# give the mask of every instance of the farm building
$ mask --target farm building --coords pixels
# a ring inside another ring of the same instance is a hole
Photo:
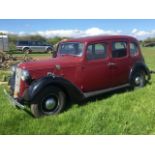
[[[1,34],[0,37],[0,51],[8,51],[8,36],[6,35]]]

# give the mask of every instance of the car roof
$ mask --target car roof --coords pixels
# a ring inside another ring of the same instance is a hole
[[[87,43],[92,42],[99,41],[111,39],[130,39],[138,41],[137,40],[137,39],[133,37],[125,35],[104,35],[100,36],[94,36],[86,37],[78,38],[70,39],[62,42],[89,42]]]

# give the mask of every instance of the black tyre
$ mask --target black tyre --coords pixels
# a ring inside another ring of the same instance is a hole
[[[135,71],[133,74],[131,84],[133,88],[140,88],[145,86],[146,84],[146,75],[144,71],[142,70],[137,70],[139,71]]]
[[[23,51],[25,54],[29,54],[31,52],[29,48],[24,48]]]
[[[65,94],[60,88],[52,86],[50,86],[44,89],[38,94],[37,95],[31,104],[31,110],[32,114],[36,117],[39,117],[45,115],[54,115],[59,113],[62,112],[65,106],[66,95]]]

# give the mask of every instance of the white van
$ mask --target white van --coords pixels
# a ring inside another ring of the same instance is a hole
[[[2,52],[7,51],[8,51],[8,36],[6,35],[0,34],[0,51],[4,51]]]

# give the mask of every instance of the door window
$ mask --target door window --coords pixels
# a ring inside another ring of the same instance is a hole
[[[36,46],[36,41],[32,41],[31,44],[31,46]]]
[[[92,44],[87,47],[87,60],[91,60],[102,59],[106,58],[107,55],[106,50],[106,44],[102,43],[98,43],[96,44]]]
[[[42,46],[43,45],[42,42],[36,42],[37,46]]]
[[[120,58],[128,56],[127,55],[127,43],[123,41],[119,41],[121,42],[113,42],[112,45],[112,57],[115,58]]]
[[[18,43],[17,41],[17,46],[28,46],[28,41],[19,41]]]
[[[131,56],[135,56],[138,52],[138,45],[136,43],[132,42],[130,44],[130,52]]]

